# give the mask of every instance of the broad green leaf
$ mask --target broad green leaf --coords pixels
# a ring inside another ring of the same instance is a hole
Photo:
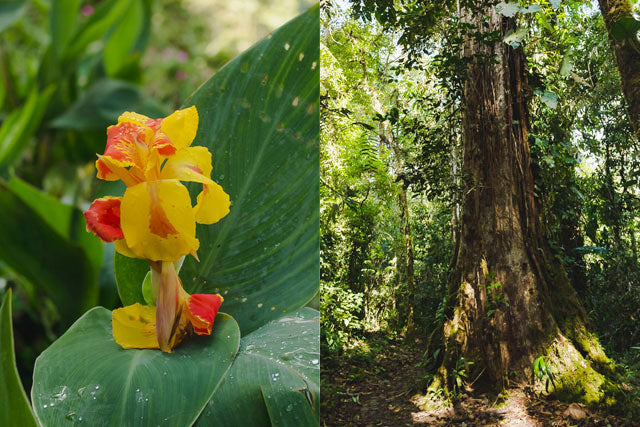
[[[14,353],[14,346],[11,311],[11,288],[5,293],[0,310],[0,397],[0,425],[9,426],[38,426],[32,412],[18,374]]]
[[[105,69],[108,76],[115,77],[122,68],[126,59],[132,51],[145,26],[145,20],[151,19],[145,15],[145,11],[142,0],[132,0],[122,19],[118,23],[107,41],[103,54]]]
[[[53,197],[46,194],[16,177],[12,176],[7,185],[10,190],[32,209],[55,231],[61,236],[79,244],[84,249],[96,272],[100,269],[103,259],[103,246],[100,240],[86,231],[86,223],[81,210],[63,203]]]
[[[143,281],[142,290],[143,297],[145,301],[146,305],[151,305],[155,306],[156,304],[153,293],[153,289],[151,277],[151,273],[152,272],[148,271]]]
[[[57,58],[61,58],[64,51],[76,26],[76,21],[79,15],[79,10],[83,0],[53,0],[51,6],[50,16],[51,40],[51,47]]]
[[[563,0],[550,0],[550,3],[554,9],[556,9],[561,5],[562,1]]]
[[[7,266],[46,293],[56,305],[62,318],[62,324],[69,325],[87,309],[95,305],[97,294],[97,272],[83,247],[58,233],[33,209],[19,197],[4,183],[0,181],[0,204],[2,211],[0,218],[0,258]]]
[[[294,427],[319,425],[318,420],[316,419],[304,393],[298,391],[288,390],[283,390],[272,382],[261,386],[262,395],[268,412],[271,425],[275,427]]]
[[[528,33],[528,28],[522,27],[515,30],[515,31],[511,30],[505,34],[503,41],[511,46],[511,47],[516,48],[521,44],[522,40],[526,37]]]
[[[125,110],[134,111],[154,117],[164,117],[167,112],[164,107],[144,93],[139,86],[115,80],[104,79],[96,82],[62,115],[53,120],[52,126],[62,128],[77,130],[106,130],[107,126],[115,124],[119,115]]]
[[[640,22],[632,17],[628,16],[626,17],[622,17],[612,24],[610,31],[612,37],[616,40],[621,40],[629,38],[635,37],[638,31],[640,31]]]
[[[550,91],[546,91],[542,94],[541,98],[542,102],[546,104],[549,108],[555,109],[557,107],[558,99],[557,95],[554,93]]]
[[[521,10],[521,5],[517,2],[512,2],[504,3],[506,2],[501,2],[496,5],[496,12],[504,16],[508,17],[512,17]]]
[[[134,259],[126,257],[116,252],[114,259],[115,275],[118,288],[118,293],[124,306],[138,302],[142,304],[146,304],[142,291],[142,284],[150,268],[148,262],[138,259]]]
[[[573,55],[571,50],[570,49],[565,52],[561,66],[560,71],[559,71],[562,76],[566,76],[570,73],[574,66]]]
[[[232,367],[223,384],[216,392],[195,425],[202,426],[214,425],[218,426],[265,425],[290,425],[307,426],[319,423],[319,361],[320,357],[319,340],[319,312],[309,308],[303,308],[278,320],[270,322],[242,339],[240,349]],[[314,424],[298,423],[294,422],[307,419],[310,412],[315,420]]]
[[[538,12],[542,10],[542,6],[538,4],[534,4],[525,8],[521,8],[521,12],[525,14],[535,13]]]
[[[23,14],[27,3],[23,0],[18,0],[16,1],[6,1],[0,2],[0,32],[8,28],[16,22]]]
[[[30,93],[24,105],[19,109],[12,112],[2,124],[0,128],[0,169],[5,168],[20,158],[21,155],[28,145],[29,140],[39,125],[43,115],[55,90],[55,86],[50,86],[40,93],[35,87]]]
[[[195,93],[186,105],[196,104],[200,115],[200,125],[194,144],[208,147],[213,157],[212,179],[221,185],[231,198],[230,213],[214,226],[197,226],[197,236],[200,240],[199,263],[192,257],[187,257],[180,274],[189,293],[221,293],[225,299],[223,308],[237,320],[243,333],[256,329],[265,323],[305,304],[313,297],[319,286],[319,11],[317,5],[288,23],[229,63]],[[200,185],[192,184],[190,188],[194,197],[200,190]]]
[[[111,311],[97,307],[84,314],[69,330],[38,357],[34,370],[34,383],[31,395],[37,419],[45,426],[65,425],[71,422],[94,426],[123,426],[127,425],[146,426],[187,426],[192,424],[219,385],[230,366],[239,346],[240,336],[237,324],[230,316],[220,313],[216,318],[211,336],[195,336],[186,340],[170,354],[155,350],[123,350],[112,338]]]
[[[543,27],[550,32],[551,32],[555,31],[547,19],[544,13],[537,13],[536,16],[537,22]]]
[[[120,306],[120,299],[117,290],[114,267],[114,249],[112,244],[102,243],[103,251],[103,260],[99,270],[98,277],[99,293],[98,304],[108,309],[113,309]]]

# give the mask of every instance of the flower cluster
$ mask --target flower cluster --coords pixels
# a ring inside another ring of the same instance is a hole
[[[158,348],[169,353],[187,333],[210,334],[214,318],[222,301],[222,296],[202,294],[190,295],[184,291],[175,267],[183,257],[191,253],[197,259],[198,240],[195,236],[196,223],[207,224],[215,223],[229,213],[229,197],[220,186],[209,178],[212,170],[211,155],[205,147],[191,145],[198,129],[198,115],[196,106],[177,111],[163,119],[152,119],[136,113],[126,112],[119,117],[117,125],[107,128],[107,142],[104,154],[99,156],[96,165],[98,178],[106,180],[122,180],[127,187],[123,197],[105,197],[95,200],[89,209],[84,213],[88,230],[105,242],[113,242],[116,251],[126,256],[149,260],[155,306],[132,305],[113,311],[113,336],[123,348]],[[194,207],[188,190],[180,181],[198,182],[203,186]]]

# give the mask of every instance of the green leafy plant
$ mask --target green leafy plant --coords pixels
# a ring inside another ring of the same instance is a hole
[[[545,383],[545,390],[548,394],[550,384],[556,389],[555,376],[551,370],[549,364],[549,359],[544,356],[540,356],[534,360],[533,365],[533,370],[534,378]]]
[[[31,398],[36,417],[41,425],[59,425],[70,421],[99,425],[211,425],[240,425],[244,423],[305,426],[319,424],[319,311],[304,307],[318,291],[319,266],[318,185],[319,92],[318,87],[318,5],[271,34],[223,68],[185,103],[197,106],[201,122],[194,145],[206,146],[213,154],[214,179],[223,185],[232,200],[231,213],[214,227],[198,228],[200,262],[185,261],[179,275],[187,291],[224,294],[223,312],[217,315],[211,336],[192,337],[169,355],[155,350],[122,349],[112,340],[111,311],[98,306],[88,311],[36,360]],[[77,214],[76,210],[62,208],[16,178],[0,187],[2,202],[15,207],[10,216],[34,221],[57,237],[49,250],[58,253],[55,247],[65,248],[62,237],[72,235],[78,243],[68,245],[69,256],[87,253],[57,267],[70,275],[69,283],[53,284],[52,289],[85,284],[95,293],[94,261],[103,255],[91,252],[97,241],[78,237],[69,217]],[[57,29],[56,40],[63,40],[55,54],[68,61],[108,25],[100,19],[118,23],[110,37],[124,37],[136,19],[117,21],[124,11],[140,16],[128,2],[110,1],[78,30]],[[115,256],[115,271],[123,305],[144,302],[143,282],[149,267],[138,260]],[[17,266],[37,258],[37,253],[7,252],[6,256]],[[33,280],[40,280],[57,266],[52,258],[51,265],[34,263]],[[59,297],[76,313],[96,302]],[[1,331],[11,330],[4,303],[0,323]],[[3,214],[0,225],[10,231],[12,226]],[[53,216],[47,221],[38,214],[46,211]],[[16,406],[28,418],[29,409]],[[3,352],[9,349],[2,334]],[[194,197],[198,190],[193,186],[189,188]],[[116,74],[123,70],[110,68]]]
[[[2,363],[0,367],[0,389],[5,397],[0,403],[0,422],[4,425],[11,425],[14,423],[18,425],[31,426],[37,425],[25,393],[21,384],[16,367],[12,326],[12,298],[12,293],[9,289],[5,294],[0,309],[0,359]]]
[[[494,281],[495,277],[495,272],[491,272],[486,275],[487,280],[490,282],[487,288],[487,316],[492,317],[496,311],[509,307],[508,299],[502,290],[503,284],[498,281]]]
[[[640,21],[632,17],[622,17],[613,23],[611,27],[611,34],[615,40],[619,40],[630,39],[636,36],[638,31],[640,31]]]
[[[322,318],[322,339],[330,351],[339,351],[346,345],[350,337],[358,335],[362,329],[362,323],[356,314],[361,308],[363,303],[363,296],[361,293],[355,294],[344,289],[339,284],[331,283],[322,283],[321,292],[321,310],[324,314]]]
[[[464,383],[468,380],[468,368],[475,363],[463,357],[460,357],[456,362],[456,366],[451,376],[453,378],[454,386],[454,392],[458,392],[462,388]]]

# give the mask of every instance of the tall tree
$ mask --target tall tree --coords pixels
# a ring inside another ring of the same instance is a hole
[[[599,0],[600,9],[608,31],[611,45],[615,53],[616,59],[622,82],[623,93],[627,102],[631,124],[637,139],[640,140],[640,42],[637,37],[637,32],[640,25],[631,14],[632,9],[630,0]],[[622,30],[627,24],[632,30],[627,34]]]
[[[463,57],[467,63],[463,101],[463,175],[467,188],[464,195],[460,237],[449,292],[449,309],[443,332],[444,358],[435,386],[456,386],[451,381],[465,368],[468,376],[485,378],[478,383],[501,388],[511,380],[525,381],[531,378],[532,364],[538,356],[547,356],[552,369],[564,380],[557,382],[558,392],[569,398],[594,402],[602,399],[605,379],[598,371],[610,370],[610,363],[597,340],[589,331],[585,312],[561,265],[550,251],[541,233],[529,150],[526,63],[522,48],[514,48],[502,41],[507,34],[516,30],[515,19],[500,14],[495,7],[481,0],[464,4],[461,19],[469,30],[464,34]]]

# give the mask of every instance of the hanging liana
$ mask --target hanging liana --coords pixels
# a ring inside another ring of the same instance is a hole
[[[219,294],[188,294],[183,288],[176,268],[184,256],[190,254],[197,258],[198,240],[195,236],[196,223],[209,224],[217,222],[229,213],[230,199],[221,187],[210,179],[212,168],[211,155],[205,147],[191,145],[198,128],[198,115],[196,106],[174,112],[164,119],[151,119],[141,114],[126,112],[119,117],[117,125],[108,127],[105,152],[96,161],[97,177],[109,181],[122,180],[127,187],[123,197],[105,197],[95,200],[84,214],[88,230],[105,242],[113,242],[116,251],[129,257],[146,259],[150,265],[154,306],[136,303],[113,311],[112,322],[115,341],[124,348],[158,348],[169,353],[188,333],[210,334],[215,316],[223,300]],[[200,182],[204,185],[193,207],[188,190],[180,181]]]

